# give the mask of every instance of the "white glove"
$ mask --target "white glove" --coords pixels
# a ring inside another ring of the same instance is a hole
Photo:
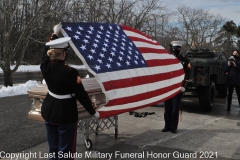
[[[60,23],[54,26],[53,29],[54,33],[58,34],[60,31],[62,27],[61,22]]]
[[[180,90],[182,91],[180,92],[185,92],[185,88],[183,87],[182,86]]]
[[[100,115],[99,112],[96,111],[94,115],[95,118],[98,119],[99,119]]]

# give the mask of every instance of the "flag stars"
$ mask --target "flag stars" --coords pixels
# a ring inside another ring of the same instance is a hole
[[[115,53],[113,52],[109,53],[113,56],[115,56]]]
[[[91,26],[89,27],[91,31],[95,30],[93,29],[95,28]]]
[[[97,61],[101,64],[102,64],[102,60],[98,59]]]
[[[113,62],[112,58],[110,57],[107,59],[111,62]]]
[[[95,49],[91,49],[90,51],[92,54],[96,53]]]
[[[80,30],[85,30],[80,26],[77,28]]]
[[[103,53],[100,53],[100,57],[104,58],[105,57]]]
[[[99,43],[99,40],[95,39],[93,40],[97,43]]]
[[[113,30],[112,26],[109,25],[109,29],[112,30]]]
[[[95,43],[93,43],[93,47],[96,48],[98,48],[98,45]]]
[[[90,34],[93,34],[91,30],[86,31]]]
[[[101,39],[101,36],[98,34],[95,36],[99,39]]]
[[[94,72],[99,73],[109,72],[116,71],[124,69],[131,69],[135,67],[139,68],[142,66],[146,66],[146,61],[145,61],[133,42],[126,36],[122,30],[121,26],[117,25],[106,25],[100,24],[96,25],[88,24],[81,25],[81,24],[75,27],[71,25],[64,27],[66,33],[71,36],[74,41],[73,42],[76,46],[83,57],[85,57],[86,61]],[[78,44],[76,45],[76,41]]]
[[[72,28],[67,26],[67,28],[66,29],[70,31],[72,31]]]
[[[82,35],[81,34],[81,32],[77,31],[76,30],[76,34]]]
[[[89,41],[85,39],[83,40],[85,44],[88,43],[89,43]]]
[[[86,50],[86,45],[82,45],[80,48],[83,50]]]
[[[75,40],[76,39],[79,39],[79,36],[78,35],[74,35]]]
[[[121,67],[121,63],[117,62],[117,66],[120,67]]]
[[[105,47],[104,46],[101,50],[104,52],[106,52],[107,51]]]
[[[102,30],[104,30],[104,28],[101,24],[99,28]]]
[[[100,31],[98,31],[99,34],[104,34]]]
[[[106,66],[109,68],[111,68],[111,64],[106,63],[108,64]]]
[[[92,55],[88,55],[87,57],[91,60],[92,59],[94,59]]]
[[[108,44],[106,43],[102,44],[106,47],[108,47]]]
[[[97,65],[94,67],[97,71],[100,70],[100,66],[98,65]]]
[[[121,61],[123,61],[123,58],[120,56],[117,58]]]

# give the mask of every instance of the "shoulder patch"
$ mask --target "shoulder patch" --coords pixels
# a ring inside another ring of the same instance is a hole
[[[77,76],[77,80],[76,80],[79,85],[82,81],[80,77],[81,76]]]

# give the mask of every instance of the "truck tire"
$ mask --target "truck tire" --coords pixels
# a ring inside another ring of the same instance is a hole
[[[211,81],[211,82],[210,86],[203,86],[198,88],[199,92],[199,104],[202,110],[205,111],[211,111],[213,107],[215,99],[216,91],[215,85],[214,82]]]
[[[218,97],[221,98],[226,98],[227,94],[227,85],[225,84],[220,84],[218,90]]]

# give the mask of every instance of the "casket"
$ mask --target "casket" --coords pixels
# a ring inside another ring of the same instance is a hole
[[[28,113],[28,119],[32,120],[41,121],[43,122],[44,121],[41,115],[41,106],[47,94],[48,90],[47,85],[45,84],[41,84],[29,90],[28,89],[28,94],[32,101],[31,108],[31,109]],[[93,103],[95,104],[95,108],[97,109],[103,104],[107,101],[106,100],[105,96],[102,91],[100,86],[97,82],[95,78],[85,78],[87,79],[82,79],[82,82],[84,87]],[[78,109],[78,114],[79,120],[85,119],[90,117],[89,113],[88,113],[82,105],[77,101]]]

